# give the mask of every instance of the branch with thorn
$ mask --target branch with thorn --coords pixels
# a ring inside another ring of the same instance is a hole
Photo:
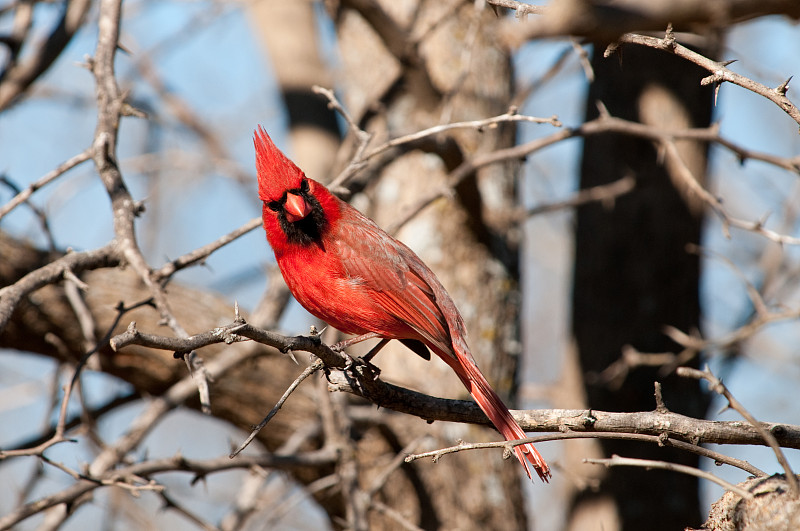
[[[216,343],[239,341],[247,338],[283,351],[303,351],[314,355],[322,364],[327,377],[329,390],[347,392],[362,397],[383,408],[417,416],[428,421],[443,421],[462,422],[488,425],[489,421],[474,402],[437,398],[384,382],[365,362],[333,349],[315,337],[296,336],[290,337],[260,329],[241,320],[186,338],[159,336],[138,331],[133,322],[126,332],[112,338],[111,345],[117,351],[129,345],[138,345],[181,353]],[[764,439],[755,427],[737,422],[713,421],[691,418],[671,412],[645,412],[623,413],[595,411],[550,409],[511,412],[526,431],[583,432],[593,435],[599,432],[638,434],[667,437],[692,443],[746,444],[765,445]],[[800,448],[800,426],[760,422],[760,427],[773,433],[783,447]]]

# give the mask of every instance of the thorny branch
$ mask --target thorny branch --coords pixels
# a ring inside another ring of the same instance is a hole
[[[135,232],[135,220],[141,209],[129,192],[117,163],[116,152],[117,138],[120,119],[130,107],[124,104],[124,94],[119,90],[114,71],[114,58],[118,47],[121,10],[121,0],[106,0],[101,2],[100,17],[98,23],[99,32],[95,57],[90,63],[96,84],[98,119],[95,134],[93,159],[98,173],[111,200],[115,241],[126,261],[139,275],[151,292],[154,304],[164,322],[178,335],[184,337],[188,335],[171,310],[164,290],[160,284],[154,280],[152,271],[139,247]],[[184,358],[189,371],[194,375],[200,398],[202,411],[207,414],[211,412],[208,378],[201,359],[194,352],[188,352]]]
[[[432,397],[382,381],[367,364],[331,349],[315,337],[288,337],[262,330],[242,322],[235,323],[184,339],[159,336],[139,332],[133,323],[126,332],[113,338],[111,344],[117,350],[133,344],[178,352],[200,348],[214,343],[240,341],[246,337],[285,352],[290,350],[309,352],[321,360],[326,369],[331,390],[343,391],[360,396],[383,408],[417,416],[428,421],[444,421],[489,424],[488,420],[474,402]],[[589,410],[532,410],[512,412],[524,430],[531,431],[633,433],[673,438],[696,444],[712,443],[765,445],[764,439],[756,428],[746,423],[694,419],[671,412],[652,412],[620,413]],[[759,427],[772,433],[783,447],[800,448],[800,426],[775,423],[760,423]]]
[[[626,34],[620,37],[619,43],[633,43],[665,51],[692,62],[709,71],[712,74],[700,81],[702,85],[715,84],[718,92],[720,83],[727,82],[740,86],[773,102],[796,122],[800,125],[800,109],[786,96],[790,78],[776,88],[772,88],[736,73],[726,67],[732,62],[720,62],[712,60],[677,43],[670,24],[663,39],[637,34]],[[612,54],[615,48],[611,47],[606,51],[606,55]]]
[[[680,169],[679,175],[690,189],[721,219],[724,228],[730,226],[755,233],[779,244],[795,245],[800,244],[800,238],[778,233],[765,227],[762,221],[751,222],[734,217],[724,208],[721,201],[703,188],[685,167],[674,145],[676,140],[694,140],[711,143],[719,143],[735,153],[742,160],[752,159],[774,163],[795,173],[800,173],[800,158],[779,158],[743,148],[719,136],[717,126],[676,131],[659,130],[640,123],[613,117],[601,106],[600,117],[573,128],[565,128],[549,135],[528,142],[475,157],[466,161],[449,174],[446,185],[432,190],[409,209],[404,216],[387,229],[391,233],[395,232],[437,199],[451,195],[451,190],[481,167],[511,160],[520,160],[545,148],[568,139],[613,133],[635,136],[653,141],[657,146],[661,147]],[[571,206],[572,202],[568,201],[565,206]]]

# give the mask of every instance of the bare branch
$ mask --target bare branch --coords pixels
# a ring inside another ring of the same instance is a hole
[[[800,110],[786,95],[786,88],[788,84],[788,80],[782,85],[774,89],[734,72],[727,68],[726,64],[708,58],[675,42],[674,37],[671,37],[671,27],[664,39],[644,35],[632,34],[622,35],[619,39],[619,43],[633,43],[665,51],[690,61],[707,70],[713,74],[701,80],[701,84],[705,85],[713,83],[717,84],[728,82],[740,86],[773,102],[800,125]]]
[[[363,154],[372,138],[372,134],[361,129],[347,110],[336,97],[333,90],[315,85],[311,90],[316,94],[323,95],[329,100],[328,107],[337,112],[344,118],[348,125],[349,130],[354,136],[356,140],[356,149],[348,165],[334,181],[328,186],[336,192],[349,177],[364,166]]]
[[[50,251],[56,251],[56,244],[47,215],[43,209],[27,199],[21,201],[27,205],[36,217],[47,240]],[[0,182],[8,187],[19,196],[23,194],[23,191],[9,178],[5,175],[0,175]]]
[[[71,0],[66,2],[62,17],[54,27],[47,39],[39,44],[29,53],[25,55],[25,60],[21,62],[14,62],[0,73],[0,112],[14,103],[34,81],[50,67],[80,28],[91,4],[91,0]]]
[[[745,286],[749,298],[758,317],[763,318],[769,316],[769,311],[763,298],[756,287],[748,280],[743,271],[735,265],[733,261],[724,256],[694,244],[688,244],[686,249],[690,252],[712,258],[718,260],[727,265],[732,272],[736,275]]]
[[[531,12],[540,16],[520,22],[509,22],[505,27],[502,36],[508,45],[515,47],[528,40],[554,37],[581,36],[596,41],[611,41],[627,31],[660,31],[670,23],[680,28],[710,27],[714,28],[771,14],[787,16],[794,19],[800,19],[800,6],[792,0],[738,0],[717,4],[701,0],[677,2],[669,0],[617,0],[611,4],[604,2],[576,0],[563,0],[550,3],[536,12],[530,11],[527,4],[510,0],[486,0],[491,4],[518,10],[523,9],[525,14]]]
[[[52,170],[20,192],[8,202],[0,207],[0,220],[12,210],[27,200],[38,190],[73,168],[90,159],[92,154],[92,149],[87,149],[64,162],[56,168]]]
[[[99,31],[95,57],[91,62],[96,85],[98,117],[93,146],[93,157],[97,171],[111,200],[115,236],[119,247],[126,260],[140,276],[151,292],[154,304],[163,320],[178,336],[185,337],[189,335],[171,311],[164,290],[153,278],[151,269],[141,252],[136,237],[134,222],[139,210],[127,188],[117,162],[116,148],[119,123],[125,109],[124,98],[115,78],[114,59],[118,47],[121,0],[102,0],[100,6]],[[209,385],[201,360],[189,351],[185,359],[188,368],[195,378],[201,404],[201,410],[208,415],[211,411]]]
[[[532,443],[536,444],[549,441],[576,439],[612,439],[654,443],[660,446],[670,446],[712,459],[716,464],[727,464],[745,471],[755,476],[766,477],[766,473],[746,461],[730,457],[720,453],[712,451],[698,444],[689,443],[662,435],[647,435],[639,433],[625,433],[596,431],[592,432],[568,432],[532,437],[510,442],[506,441],[482,443],[466,443],[462,441],[458,445],[417,454],[410,454],[405,457],[406,462],[429,457],[436,461],[445,455],[462,451],[495,448],[500,448],[507,450],[519,444]]]
[[[319,358],[329,371],[329,388],[358,395],[381,407],[417,416],[428,421],[438,420],[489,425],[489,421],[474,402],[436,398],[384,382],[363,362],[332,350],[315,338],[301,337],[288,337],[258,329],[246,323],[237,322],[183,340],[141,333],[131,326],[128,331],[112,339],[111,344],[116,350],[132,344],[181,352],[215,343],[236,341],[243,336],[284,351],[293,350],[310,352]],[[619,413],[588,410],[532,410],[512,412],[519,423],[526,431],[555,431],[635,433],[669,437],[694,443],[743,444],[764,445],[764,440],[754,427],[737,422],[712,421],[687,417],[671,412],[651,412]],[[772,432],[783,447],[800,448],[800,426],[774,423],[760,423],[761,427]]]
[[[348,123],[351,130],[355,132],[359,142],[358,146],[348,165],[330,184],[330,188],[335,190],[345,185],[349,179],[365,166],[367,162],[391,149],[445,132],[460,129],[473,129],[480,131],[497,127],[500,123],[523,122],[542,124],[549,124],[555,127],[562,127],[561,123],[556,116],[545,118],[536,117],[518,114],[516,107],[510,108],[506,113],[485,119],[450,123],[439,125],[392,139],[366,152],[366,149],[373,136],[360,129],[344,107],[335,96],[332,90],[321,87],[315,86],[313,91],[328,98],[330,107],[340,113]]]
[[[633,466],[642,467],[650,469],[660,469],[673,471],[691,475],[711,481],[721,486],[725,489],[735,493],[748,500],[753,498],[753,494],[714,475],[696,468],[685,465],[660,461],[641,459],[627,458],[614,455],[608,459],[584,459],[583,462],[587,463],[603,465],[607,467],[614,466]]]
[[[756,318],[725,335],[715,339],[703,339],[694,335],[689,335],[682,331],[670,326],[665,326],[665,332],[672,340],[688,349],[698,352],[712,348],[726,349],[738,345],[763,330],[765,325],[782,321],[792,321],[800,318],[800,309],[794,309],[790,308],[775,312],[770,312],[765,315],[756,314]]]
[[[159,491],[159,495],[164,503],[164,509],[171,509],[182,515],[199,528],[208,531],[218,531],[217,527],[212,525],[196,514],[188,509],[182,504],[170,496],[163,490]]]
[[[330,449],[324,449],[287,456],[279,456],[272,454],[266,454],[255,456],[240,456],[232,461],[226,456],[204,460],[187,459],[180,456],[170,458],[150,460],[104,472],[99,475],[88,476],[94,479],[84,479],[61,491],[46,496],[16,508],[0,518],[0,529],[8,529],[26,518],[56,505],[74,503],[87,493],[106,485],[122,486],[118,478],[146,477],[161,473],[181,471],[193,473],[196,477],[203,477],[218,472],[234,469],[245,469],[255,466],[286,469],[300,467],[316,467],[333,464],[336,460],[335,452]]]
[[[568,208],[572,208],[594,202],[600,202],[610,207],[615,199],[632,191],[635,187],[636,180],[632,177],[628,176],[620,179],[612,183],[579,190],[570,198],[563,200],[536,206],[529,209],[523,213],[518,217],[520,221],[534,216]]]
[[[683,162],[675,146],[675,140],[688,139],[719,143],[736,152],[743,159],[751,158],[775,163],[796,173],[800,173],[800,159],[781,159],[752,152],[740,147],[735,148],[732,142],[721,140],[715,127],[677,131],[660,130],[640,123],[624,120],[601,113],[599,117],[574,128],[566,128],[550,135],[508,148],[498,150],[466,161],[449,174],[446,185],[430,191],[386,230],[391,233],[395,233],[425,208],[441,197],[449,196],[457,185],[480,168],[492,164],[521,159],[542,149],[570,138],[615,133],[646,138],[663,147],[671,161],[676,165],[677,173],[689,189],[699,197],[722,220],[724,225],[736,227],[759,235],[779,244],[800,245],[800,238],[784,235],[764,227],[762,221],[748,221],[733,217],[724,208],[721,202],[700,185]]]
[[[313,364],[307,367],[295,380],[287,389],[272,409],[266,416],[251,432],[245,441],[235,450],[229,455],[230,459],[236,457],[240,452],[246,448],[259,432],[271,419],[277,413],[288,398],[297,388],[303,381],[314,373],[323,368],[323,364],[320,360],[316,360]]]
[[[152,277],[154,281],[159,282],[170,278],[176,272],[180,270],[202,262],[215,251],[219,249],[260,226],[262,222],[260,218],[253,218],[253,219],[231,232],[210,243],[198,248],[175,259],[170,261],[159,269],[152,272]]]
[[[561,127],[562,124],[555,115],[548,118],[519,115],[516,108],[512,108],[506,113],[485,119],[451,123],[435,126],[393,139],[370,151],[364,158],[369,159],[378,155],[392,148],[444,132],[457,129],[474,129],[478,131],[495,128],[501,123],[507,123],[524,122],[542,124],[549,124],[555,127]]]
[[[118,266],[122,261],[116,245],[112,242],[101,248],[90,251],[69,253],[26,275],[15,283],[0,289],[0,334],[3,331],[17,305],[23,297],[44,286],[62,280],[67,271],[74,274],[86,270]]]
[[[729,406],[740,414],[757,430],[759,434],[773,450],[786,475],[787,480],[795,498],[800,496],[800,483],[791,468],[779,444],[774,435],[752,416],[719,379],[712,373],[708,367],[702,371],[696,369],[685,367],[678,368],[678,374],[682,376],[705,380],[709,383],[711,390],[723,396],[728,402]]]

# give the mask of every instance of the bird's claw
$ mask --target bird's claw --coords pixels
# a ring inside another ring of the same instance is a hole
[[[347,346],[348,346],[345,341],[340,341],[330,346],[331,350],[337,353],[343,353]]]

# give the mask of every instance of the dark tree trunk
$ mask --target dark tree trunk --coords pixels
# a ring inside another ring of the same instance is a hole
[[[665,406],[674,411],[702,419],[708,404],[696,381],[661,375],[658,367],[635,367],[623,378],[609,379],[600,373],[620,358],[623,347],[629,345],[644,353],[679,352],[678,347],[663,333],[666,324],[688,332],[699,326],[700,314],[698,288],[700,265],[698,256],[687,251],[687,244],[700,242],[703,210],[675,184],[668,167],[660,162],[656,147],[648,140],[615,134],[586,138],[581,169],[581,188],[612,182],[630,174],[636,178],[636,189],[618,200],[612,209],[596,203],[578,209],[573,300],[573,328],[585,377],[589,408],[617,411],[654,410],[654,381],[662,381]],[[596,80],[591,84],[587,104],[587,121],[598,116],[597,101],[605,105],[611,115],[667,129],[709,125],[713,92],[699,83],[705,73],[679,58],[650,49],[628,45],[609,58],[603,58],[604,46],[596,46],[592,59]],[[599,492],[612,497],[621,529],[678,529],[701,523],[697,478],[675,473],[625,467],[610,468]],[[602,443],[604,453],[698,465],[698,457],[671,449],[609,440]],[[681,145],[682,156],[697,178],[702,180],[706,164],[705,147],[689,144]],[[574,499],[575,508],[594,501],[595,494],[586,490]]]

